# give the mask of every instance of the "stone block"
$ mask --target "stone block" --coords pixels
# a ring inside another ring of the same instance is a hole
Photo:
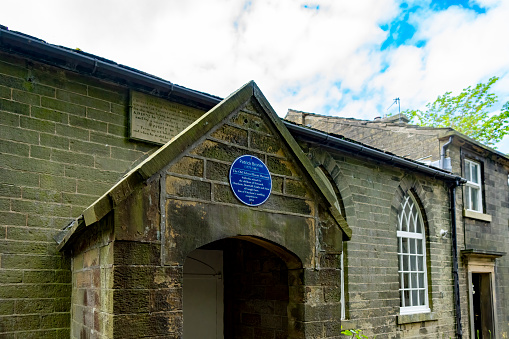
[[[69,118],[69,124],[72,126],[80,127],[81,128],[88,129],[101,132],[107,132],[107,123],[101,121],[93,120],[88,118],[70,115]]]
[[[84,167],[77,165],[65,165],[65,177],[72,178],[84,180],[89,180],[93,178],[97,181],[109,182],[112,183],[116,182],[121,175],[119,172],[100,170]]]
[[[268,158],[267,156],[267,166],[270,172],[273,173],[288,176],[297,176],[294,166],[291,162],[285,159],[276,157],[269,156]]]
[[[109,123],[107,127],[107,132],[108,134],[122,137],[128,137],[128,131],[126,127],[127,126],[120,126]]]
[[[53,149],[51,155],[51,160],[57,162],[80,165],[91,167],[95,166],[94,165],[94,156],[87,154],[81,153],[77,153],[67,150],[63,150]]]
[[[241,155],[245,155],[246,151],[242,149],[229,145],[209,140],[205,140],[202,144],[198,145],[195,149],[192,150],[192,154],[193,154],[217,160],[232,162]],[[251,154],[256,156],[260,158],[260,156],[256,154]]]
[[[107,111],[104,111],[91,108],[87,108],[87,117],[94,120],[101,121],[107,123],[125,127],[128,123],[128,118],[123,105],[111,105],[114,107],[119,107],[122,109],[121,114],[114,112],[111,113]]]
[[[26,331],[36,330],[40,328],[40,315],[34,314],[30,315],[19,315],[7,317],[2,317],[2,332],[11,332],[18,331],[22,329]]]
[[[278,138],[264,134],[252,132],[251,134],[250,147],[258,151],[271,154],[280,155],[284,154],[285,150],[282,143]]]
[[[74,93],[67,91],[57,89],[56,94],[56,98],[59,100],[72,103],[78,105],[90,107],[101,110],[109,111],[110,107],[109,103],[106,101]]]
[[[105,89],[105,83],[100,87],[92,86],[88,86],[88,96],[90,97],[99,99],[113,103],[121,105],[127,105],[128,93],[126,89],[119,87],[113,87]]]
[[[278,176],[272,175],[271,174],[272,180],[272,192],[281,193],[282,195],[283,191],[283,186],[284,178]]]
[[[12,100],[18,102],[31,105],[38,106],[40,105],[40,96],[36,94],[24,91],[13,89],[12,94]]]
[[[49,134],[41,133],[40,136],[40,145],[50,147],[57,148],[65,150],[69,150],[69,139],[65,137],[58,136]]]
[[[115,258],[114,263],[117,265],[145,265],[156,266],[160,265],[160,245],[151,243],[120,241],[116,241],[114,247],[114,253],[111,259]]]
[[[241,316],[241,321],[242,325],[249,326],[253,326],[257,327],[261,326],[261,316],[260,314],[244,313]]]
[[[270,209],[276,211],[283,211],[296,213],[300,214],[313,215],[314,213],[314,205],[313,201],[290,197],[285,196],[281,195],[271,194],[267,200],[264,204],[264,208]]]
[[[248,147],[248,134],[246,130],[237,128],[229,125],[223,125],[218,129],[211,134],[211,137],[217,139],[224,141],[228,143],[234,144],[239,146]]]
[[[0,99],[0,110],[28,116],[30,115],[30,106],[27,104],[25,104],[18,102],[2,99]]]
[[[167,176],[166,181],[166,192],[167,194],[179,197],[193,198],[203,200],[210,200],[211,188],[211,184],[207,182],[176,177],[174,176]]]
[[[0,300],[0,316],[9,315],[10,315],[14,314],[15,300],[3,299],[5,300]]]
[[[5,153],[17,155],[27,157],[29,156],[29,145],[24,144],[10,141],[8,140],[0,140],[0,152]]]
[[[186,175],[198,177],[203,177],[204,169],[204,163],[202,159],[200,159],[189,157],[184,157],[169,168],[168,172],[173,173]],[[210,163],[207,165],[210,166]]]
[[[9,87],[1,86],[0,87],[0,98],[9,99],[11,99],[11,89]]]
[[[126,149],[133,149],[137,146],[124,137],[120,137],[115,135],[107,134],[104,132],[97,132],[93,130],[90,130],[90,140],[99,144],[105,145],[114,146]],[[150,144],[149,149],[154,148]]]
[[[231,118],[231,122],[239,126],[250,129],[256,131],[265,133],[269,133],[271,132],[267,125],[261,116],[247,112],[241,111],[235,115]]]
[[[211,161],[207,161],[206,176],[207,179],[224,182],[224,183],[228,183],[229,181],[229,175],[230,165],[222,163]]]
[[[285,194],[293,195],[307,198],[311,198],[311,194],[310,193],[306,187],[305,183],[301,181],[289,179],[285,179]]]
[[[0,134],[5,140],[15,141],[32,144],[39,144],[39,133],[35,131],[25,130],[18,128],[20,119],[19,117],[14,117],[11,115],[4,114],[0,112],[2,119],[3,125],[0,125]],[[12,126],[8,126],[9,123],[15,124],[14,129]]]
[[[29,271],[25,271],[23,275],[23,282],[26,283],[51,283],[55,281],[55,271],[41,270],[31,270]]]
[[[218,184],[214,184],[212,185],[213,189],[213,200],[216,202],[235,204],[241,205],[242,203],[236,198],[231,189],[229,185]]]
[[[83,268],[89,268],[98,266],[100,261],[99,254],[100,252],[99,248],[93,248],[91,249],[86,251],[83,255]]]

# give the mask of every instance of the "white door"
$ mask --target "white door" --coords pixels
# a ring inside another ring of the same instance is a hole
[[[184,330],[184,339],[205,339],[212,338],[223,339],[223,282],[222,278],[223,262],[223,252],[216,250],[207,250],[197,249],[190,253],[186,259],[184,267],[183,306]]]

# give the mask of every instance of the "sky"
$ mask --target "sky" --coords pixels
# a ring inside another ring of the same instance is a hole
[[[447,91],[457,94],[463,89],[496,76],[500,78],[492,89],[500,101],[491,109],[494,115],[509,98],[509,0],[439,0],[435,1],[355,0],[304,1],[300,0],[86,0],[70,1],[66,0],[6,1],[0,13],[0,25],[44,40],[49,43],[79,49],[149,73],[186,87],[224,97],[252,79],[256,82],[279,116],[283,117],[289,108],[326,115],[368,119],[398,113],[398,105],[392,105],[395,98],[400,98],[401,109],[424,109],[426,104]],[[509,136],[497,145],[499,151],[509,154]]]

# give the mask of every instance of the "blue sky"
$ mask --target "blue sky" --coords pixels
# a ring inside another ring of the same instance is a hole
[[[224,97],[250,80],[255,80],[280,116],[284,116],[289,108],[322,114],[369,119],[397,112],[397,105],[387,109],[396,97],[401,98],[401,109],[423,109],[426,103],[447,91],[458,93],[468,86],[487,81],[492,76],[501,77],[492,90],[499,96],[500,105],[492,108],[494,113],[509,99],[509,1],[497,0],[455,1],[335,0],[319,1],[283,0],[153,0],[149,2],[119,0],[78,2],[61,0],[33,1],[6,1],[0,13],[0,24],[55,44],[83,50],[150,73],[184,86]],[[509,139],[498,147],[502,152],[509,153]]]

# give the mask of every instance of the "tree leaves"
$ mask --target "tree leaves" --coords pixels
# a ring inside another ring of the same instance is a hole
[[[480,83],[473,87],[470,86],[466,88],[457,96],[451,96],[452,92],[448,92],[438,97],[434,102],[426,104],[426,111],[416,110],[409,110],[403,111],[413,124],[432,127],[450,127],[488,146],[495,148],[494,145],[502,139],[505,135],[509,133],[509,100],[504,104],[499,114],[493,114],[489,110],[494,104],[498,102],[498,97],[494,94],[489,92],[491,87],[500,78],[496,77],[491,77],[487,83]]]

